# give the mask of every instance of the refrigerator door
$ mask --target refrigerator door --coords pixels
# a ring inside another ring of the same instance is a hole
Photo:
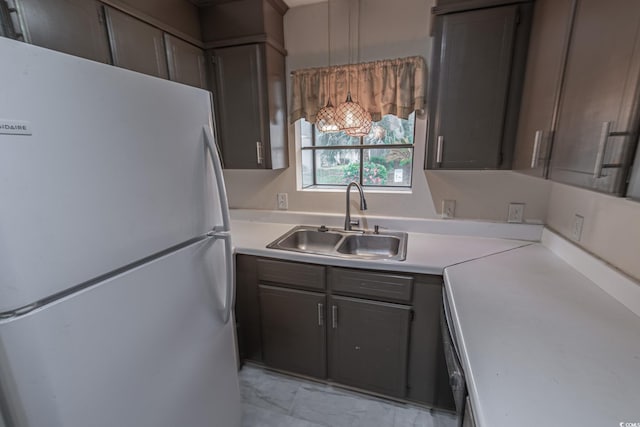
[[[0,71],[0,150],[0,316],[163,250],[215,229],[229,230],[221,171],[213,169],[206,135],[212,136],[211,94],[207,91],[74,57],[0,37],[0,57],[7,58]],[[25,125],[28,134],[12,134],[11,128]]]
[[[0,322],[0,400],[0,407],[9,408],[7,423],[13,427],[108,427],[121,426],[150,427],[236,427],[240,425],[240,402],[233,328],[233,322],[223,323],[219,303],[225,291],[225,241],[209,237],[21,317]]]

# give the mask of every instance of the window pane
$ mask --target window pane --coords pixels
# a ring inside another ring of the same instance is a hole
[[[313,176],[313,150],[302,150],[302,187],[304,188],[309,186],[314,185]]]
[[[354,180],[359,182],[359,150],[341,149],[322,149],[316,151],[316,183],[327,185],[345,185]]]
[[[313,136],[314,126],[310,123],[303,119],[300,120],[301,132],[300,136],[301,140],[301,147],[309,147],[313,145]]]
[[[365,185],[386,186],[400,186],[407,187],[411,186],[412,162],[413,152],[413,148],[389,148],[381,149],[377,148],[375,149],[363,149],[363,155],[364,159],[363,182]]]
[[[381,144],[413,144],[414,140],[414,133],[415,113],[412,113],[407,120],[391,115],[386,115],[378,122],[374,122],[370,134],[364,137],[364,144],[378,145]]]
[[[315,134],[316,139],[314,144],[317,146],[325,146],[348,145],[360,145],[360,139],[356,137],[352,137],[343,132],[329,133],[325,133],[321,132],[316,129]]]

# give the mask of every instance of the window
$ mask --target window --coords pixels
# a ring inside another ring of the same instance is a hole
[[[333,133],[323,133],[316,130],[314,124],[301,120],[302,178],[303,188],[327,186],[345,186],[353,181],[369,187],[396,188],[411,187],[415,113],[405,120],[392,115],[386,115],[378,122],[374,122],[370,133],[363,137],[352,137],[343,132]]]

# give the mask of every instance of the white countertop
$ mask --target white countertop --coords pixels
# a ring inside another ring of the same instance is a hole
[[[640,317],[540,244],[536,244],[450,267],[445,270],[445,288],[452,310],[452,316],[473,408],[480,427],[573,426],[616,427],[624,423],[640,423]]]
[[[417,273],[442,275],[445,267],[493,254],[532,244],[526,241],[484,237],[454,236],[446,235],[408,232],[407,257],[405,261],[354,259],[309,254],[266,248],[267,245],[298,224],[271,223],[254,221],[232,220],[232,238],[236,253],[251,255],[277,258],[296,261],[329,265],[392,271],[401,271]]]
[[[490,224],[461,224],[462,229],[477,234],[473,236],[441,234],[448,230],[458,231],[457,223],[422,223],[406,225],[409,234],[406,262],[357,260],[267,249],[267,245],[299,223],[318,226],[326,219],[309,215],[284,217],[270,213],[260,222],[260,213],[243,213],[232,221],[233,242],[237,253],[328,265],[430,274],[445,274],[445,291],[448,295],[472,402],[479,427],[574,426],[618,426],[622,423],[640,423],[640,286],[563,239],[545,230],[542,234],[543,243],[482,236],[533,236],[536,228],[512,229]],[[406,224],[398,222],[375,222],[388,226]]]

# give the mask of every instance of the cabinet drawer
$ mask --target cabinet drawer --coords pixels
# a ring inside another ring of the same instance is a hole
[[[394,302],[401,302],[408,303],[412,301],[413,277],[397,275],[338,268],[330,268],[331,288],[334,292],[349,295],[360,296]]]
[[[290,285],[298,288],[318,290],[325,290],[325,267],[320,266],[264,259],[258,259],[258,278],[260,282],[268,282],[286,285]]]

